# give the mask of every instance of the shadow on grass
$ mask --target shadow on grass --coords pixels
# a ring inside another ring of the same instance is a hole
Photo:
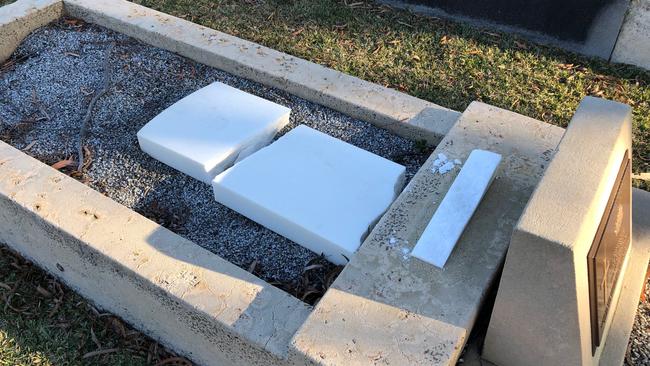
[[[176,357],[162,346],[129,327],[118,318],[110,314],[102,313],[53,277],[35,266],[0,242],[0,295],[2,301],[0,305],[0,360],[6,365],[84,365],[88,364],[101,365],[153,365]]]

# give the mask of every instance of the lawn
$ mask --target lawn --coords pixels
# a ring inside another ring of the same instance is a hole
[[[115,316],[101,312],[65,286],[0,243],[0,366],[16,366],[39,365],[48,366],[71,365],[114,365],[118,366],[155,365],[186,365],[190,364],[168,352],[161,346],[128,326]]]
[[[532,44],[515,36],[475,28],[461,24],[417,15],[366,2],[325,0],[137,0],[140,4],[292,54],[367,80],[400,90],[443,106],[462,111],[474,100],[482,101],[557,125],[566,126],[582,97],[592,95],[624,102],[634,107],[634,172],[650,171],[650,72],[629,66],[615,65],[548,47]],[[82,365],[86,364],[131,365],[159,364],[179,366],[183,363],[154,342],[127,327],[117,318],[99,312],[73,292],[0,245],[0,365]],[[0,0],[0,4],[12,2]]]

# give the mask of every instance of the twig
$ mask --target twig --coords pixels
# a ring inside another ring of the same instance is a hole
[[[102,355],[112,353],[119,351],[119,348],[109,348],[111,349],[106,349],[89,352],[83,355],[82,358],[82,359],[86,359],[100,355]]]
[[[23,272],[20,276],[19,278],[9,292],[4,295],[5,306],[4,309],[11,308],[12,310],[14,309],[12,305],[11,304],[12,299],[18,288],[26,277],[27,276],[27,272]]]
[[[159,366],[175,364],[182,365],[191,365],[191,363],[185,359],[181,357],[173,357],[162,360],[154,365],[155,366]]]
[[[36,89],[32,89],[32,101],[33,105],[37,108],[41,115],[41,117],[36,118],[35,121],[36,122],[44,120],[50,120],[49,116],[43,107],[42,103],[39,98],[37,94]]]
[[[77,170],[81,172],[84,166],[84,153],[83,142],[87,133],[88,125],[92,116],[92,113],[96,103],[110,88],[111,70],[109,61],[111,52],[115,44],[111,43],[107,49],[103,67],[104,71],[102,88],[99,90],[91,100],[89,104],[84,118],[82,122],[79,136],[78,153],[79,161]]]

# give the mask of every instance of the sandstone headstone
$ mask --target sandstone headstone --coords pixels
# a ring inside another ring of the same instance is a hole
[[[593,365],[598,364],[619,297],[623,275],[626,271],[631,243],[631,183],[630,179],[631,153],[631,110],[627,105],[595,98],[587,97],[582,101],[541,180],[514,230],[507,256],[485,343],[484,358],[500,366],[515,365]]]

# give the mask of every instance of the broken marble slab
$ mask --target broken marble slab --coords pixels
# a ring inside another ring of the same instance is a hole
[[[471,152],[467,160],[426,227],[413,250],[411,255],[442,269],[456,244],[494,178],[498,166],[501,160],[501,155],[488,151],[475,149]],[[444,154],[439,154],[438,158],[441,168],[451,163]]]
[[[260,150],[217,176],[213,181],[214,194],[217,201],[270,229],[319,254],[324,254],[328,260],[336,264],[345,264],[358,248],[371,229],[397,196],[404,185],[405,167],[308,127],[301,124],[270,145]]]
[[[156,159],[209,185],[216,175],[269,143],[278,131],[289,122],[290,109],[272,102],[221,83],[215,82],[190,94],[163,111],[144,126],[137,134],[139,144],[141,149]]]

